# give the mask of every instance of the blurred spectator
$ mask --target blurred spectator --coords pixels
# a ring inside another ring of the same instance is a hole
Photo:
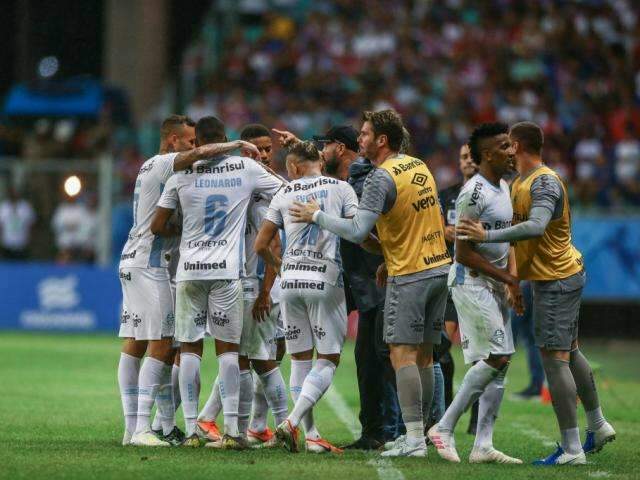
[[[637,23],[640,13],[638,4],[629,0],[578,2],[555,0],[542,2],[447,0],[440,2],[345,0],[318,2],[296,2],[268,0],[244,0],[235,4],[237,19],[226,26],[217,62],[206,61],[206,53],[220,43],[219,37],[200,36],[184,57],[182,81],[193,85],[187,104],[191,114],[214,110],[224,118],[232,134],[243,124],[252,121],[289,128],[304,138],[324,129],[331,123],[359,123],[361,110],[391,106],[404,115],[417,155],[433,165],[440,188],[455,182],[456,147],[465,141],[474,123],[498,120],[509,122],[532,120],[542,125],[546,136],[546,149],[553,150],[554,166],[575,187],[578,203],[588,206],[612,207],[622,203],[640,205],[632,139],[640,137],[640,30]],[[208,16],[202,32],[214,29],[217,15]],[[194,51],[204,60],[194,62]]]
[[[76,198],[66,198],[58,205],[53,216],[51,225],[55,238],[55,242],[58,252],[56,260],[61,263],[92,261],[95,254],[94,246],[97,220],[95,210]]]
[[[3,259],[26,259],[30,242],[32,230],[36,217],[33,209],[29,202],[23,198],[13,187],[9,187],[8,192],[8,196],[0,205],[0,211],[1,255]]]

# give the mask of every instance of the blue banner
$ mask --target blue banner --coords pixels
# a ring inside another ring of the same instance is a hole
[[[114,331],[118,329],[122,297],[119,279],[116,268],[102,268],[86,265],[62,266],[50,264],[24,263],[0,263],[0,297],[3,305],[0,314],[0,328],[9,329],[83,331],[94,331],[99,330]]]
[[[582,252],[585,262],[587,274],[587,283],[584,294],[584,299],[601,300],[611,300],[640,301],[640,218],[632,216],[607,218],[599,217],[592,218],[584,217],[574,220],[572,225],[573,241],[576,247]]]

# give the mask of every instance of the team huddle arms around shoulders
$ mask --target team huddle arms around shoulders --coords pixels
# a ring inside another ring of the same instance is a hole
[[[510,313],[523,314],[524,304],[520,281],[530,281],[533,292],[532,316],[561,438],[557,451],[533,463],[537,465],[578,465],[586,463],[585,454],[598,452],[617,435],[603,415],[590,365],[578,346],[578,312],[586,276],[581,254],[572,244],[568,192],[562,178],[542,162],[543,131],[532,122],[479,124],[460,153],[464,183],[443,191],[442,204],[434,177],[424,161],[406,154],[411,138],[396,111],[363,112],[361,129],[338,125],[314,142],[300,140],[290,132],[253,124],[243,127],[240,141],[228,141],[222,120],[209,116],[194,122],[186,116],[172,115],[162,123],[159,153],[141,166],[133,195],[133,222],[118,268],[124,298],[119,335],[124,340],[117,373],[125,424],[122,444],[149,447],[207,447],[216,449],[283,448],[290,452],[337,454],[344,452],[322,436],[313,416],[314,407],[331,387],[347,334],[347,314],[354,300],[364,316],[370,308],[380,308],[380,343],[387,344],[387,359],[404,427],[390,439],[366,438],[362,414],[363,438],[345,448],[379,448],[383,457],[426,457],[429,442],[444,461],[460,463],[453,430],[462,414],[474,404],[478,405],[478,423],[469,463],[520,464],[524,462],[493,447],[493,432],[503,398],[510,359],[515,352]],[[464,360],[469,366],[457,394],[445,405],[444,392],[436,388],[442,344],[451,345],[443,324],[449,308],[455,308]],[[205,337],[211,337],[219,373],[212,383],[201,378],[200,371],[205,354]],[[272,134],[284,149],[288,180],[274,173]],[[581,401],[587,416],[586,438],[581,441],[577,418],[576,395]],[[290,355],[291,371],[288,386],[279,368],[285,352]],[[363,256],[368,266],[343,261],[343,251]],[[205,405],[199,403],[201,385],[212,385]],[[176,410],[182,405],[185,431],[176,425]],[[271,429],[267,423],[269,411],[276,421]]]

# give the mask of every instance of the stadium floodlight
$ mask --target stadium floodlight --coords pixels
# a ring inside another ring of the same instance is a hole
[[[64,190],[67,195],[71,197],[77,196],[80,192],[82,188],[82,184],[80,179],[77,175],[72,175],[65,179],[64,186]]]

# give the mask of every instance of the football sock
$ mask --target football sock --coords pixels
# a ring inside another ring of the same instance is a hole
[[[125,428],[129,433],[134,433],[136,429],[138,398],[138,382],[140,365],[141,359],[121,352],[118,368],[118,379],[125,424]]]
[[[299,398],[303,383],[308,373],[311,371],[313,364],[313,360],[297,360],[291,359],[290,389],[292,398],[295,404]],[[301,421],[304,429],[306,438],[315,440],[321,437],[320,436],[315,426],[312,409],[310,409]]]
[[[286,386],[279,367],[274,368],[274,369],[259,376],[261,387],[263,388],[267,403],[273,414],[277,426],[286,419],[288,412],[288,406],[286,390]],[[266,426],[266,414],[265,416],[265,428]]]
[[[569,365],[576,385],[578,395],[582,403],[586,413],[589,430],[594,431],[600,428],[606,421],[602,414],[597,391],[592,370],[586,358],[578,348],[570,352],[570,361]]]
[[[478,419],[475,439],[474,444],[474,448],[478,448],[487,449],[493,447],[493,432],[495,423],[504,394],[504,382],[506,373],[508,366],[499,371],[499,373],[485,388],[479,399],[479,404]]]
[[[180,367],[174,364],[172,367],[171,380],[172,388],[173,390],[174,408],[176,412],[181,404],[181,400],[179,384],[179,377]]]
[[[313,367],[304,380],[299,397],[295,404],[294,409],[288,417],[293,426],[297,426],[305,414],[313,408],[330,386],[337,366],[331,361],[324,359],[318,359]]]
[[[445,383],[443,371],[440,363],[433,363],[433,373],[434,381],[433,398],[430,409],[426,416],[423,415],[423,420],[426,425],[430,422],[437,423],[443,415],[446,408],[445,403]],[[423,398],[424,396],[424,388],[423,390]]]
[[[400,368],[396,371],[396,379],[398,399],[407,434],[407,440],[415,441],[419,439],[423,439],[424,433],[424,429],[422,413],[423,408],[422,397],[422,388],[420,375],[418,367],[414,364],[405,366]]]
[[[238,423],[239,393],[240,385],[240,373],[238,361],[238,352],[227,352],[218,356],[219,366],[219,386],[223,409],[224,421],[224,433],[233,437],[239,436]]]
[[[580,452],[582,448],[580,442],[577,424],[577,407],[576,403],[577,393],[577,388],[568,361],[546,356],[543,356],[543,364],[554,409],[561,433],[562,438],[561,445],[565,452],[574,454]]]
[[[175,411],[173,397],[173,390],[171,382],[172,370],[172,366],[164,364],[162,373],[161,382],[156,398],[157,411],[154,421],[159,418],[161,423],[161,427],[164,435],[170,434],[175,425]]]
[[[215,421],[219,414],[222,409],[222,402],[220,394],[219,383],[219,374],[215,380],[209,397],[206,402],[202,410],[198,416],[198,420],[212,422],[210,421]]]
[[[163,375],[165,363],[152,357],[146,357],[140,370],[139,377],[139,383],[138,406],[136,433],[144,432],[150,429],[150,419],[151,411],[159,389],[162,384]]]
[[[269,405],[268,404],[263,387],[263,381],[260,375],[256,375],[253,377],[254,385],[254,394],[252,408],[250,428],[252,431],[259,432],[266,430],[267,424],[267,418]],[[276,426],[278,423],[276,420]]]
[[[239,391],[238,422],[238,429],[241,436],[246,436],[251,411],[253,396],[253,378],[251,372],[248,370],[240,370]]]
[[[179,374],[179,380],[180,392],[185,423],[185,436],[189,437],[195,434],[197,414],[198,414],[198,401],[200,389],[200,371],[201,357],[193,353],[181,353],[181,364]]]
[[[453,432],[460,417],[480,396],[483,392],[488,384],[499,374],[499,370],[492,367],[484,361],[479,361],[468,370],[463,379],[461,387],[447,410],[438,424],[438,430],[444,432]]]
[[[423,422],[427,422],[430,416],[431,406],[434,400],[435,373],[434,366],[432,365],[425,368],[418,368],[421,386],[422,410],[422,416]]]

